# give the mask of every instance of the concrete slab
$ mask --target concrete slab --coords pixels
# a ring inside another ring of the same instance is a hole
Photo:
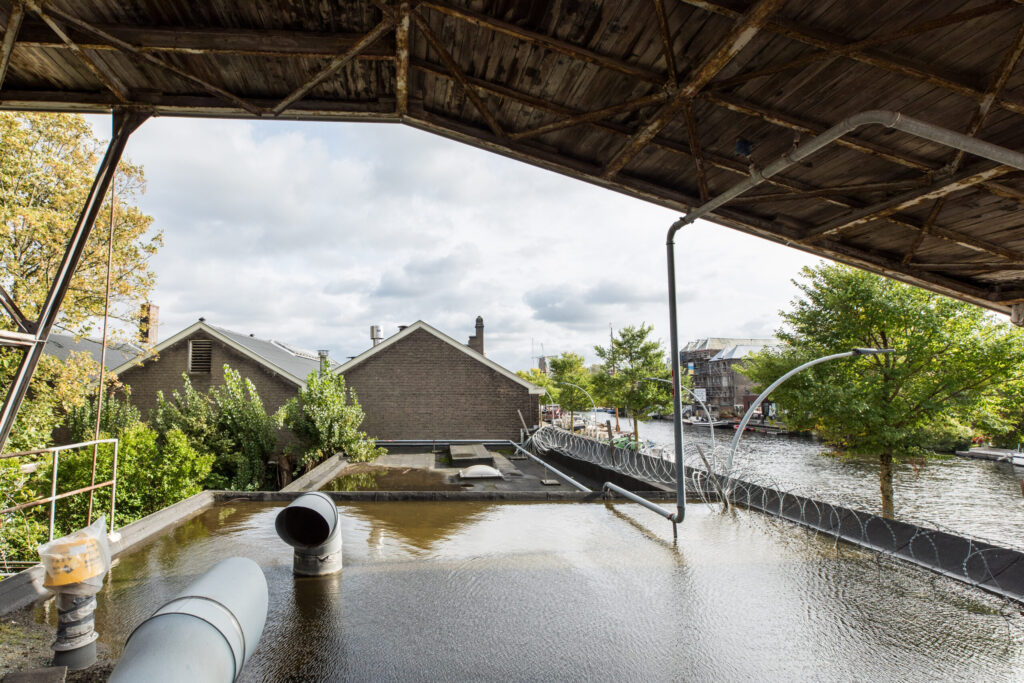
[[[435,454],[428,452],[424,453],[389,453],[380,457],[373,461],[373,464],[382,467],[402,468],[425,469],[433,469],[435,462]]]
[[[456,467],[467,467],[476,464],[481,464],[494,466],[494,459],[493,454],[486,449],[482,444],[454,444],[450,446],[450,450],[452,465]]]

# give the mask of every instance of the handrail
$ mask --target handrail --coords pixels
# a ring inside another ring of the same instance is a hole
[[[605,482],[602,487],[602,491],[611,491],[646,508],[665,518],[669,521],[673,523],[673,537],[677,539],[678,525],[675,512],[671,512],[642,497],[619,486],[610,482]]]
[[[0,455],[0,459],[20,457],[52,453],[51,496],[42,497],[0,510],[0,515],[6,514],[48,503],[50,504],[49,527],[49,540],[53,540],[55,524],[55,511],[56,501],[109,486],[112,488],[111,499],[109,533],[113,534],[115,526],[116,498],[118,455],[118,438],[108,438],[46,448]],[[85,447],[113,443],[113,460],[112,479],[107,481],[58,494],[57,486],[60,452]]]
[[[516,449],[569,483],[578,489],[586,493],[593,493],[593,491],[542,460],[512,441],[508,442]]]

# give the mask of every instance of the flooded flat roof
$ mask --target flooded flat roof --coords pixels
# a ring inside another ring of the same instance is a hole
[[[342,505],[345,568],[337,577],[295,579],[291,572],[291,549],[275,536],[273,520],[282,504],[246,502],[223,503],[119,557],[100,596],[96,622],[102,645],[117,653],[131,629],[221,557],[248,556],[263,566],[270,588],[270,613],[260,645],[239,680],[453,680],[592,679],[615,680],[819,678],[833,680],[1019,679],[1024,676],[1024,617],[997,599],[910,566],[885,560],[758,514],[693,504],[675,547],[666,521],[636,506],[593,504],[502,504],[477,502],[354,503]],[[37,608],[37,619],[56,619],[50,603]]]

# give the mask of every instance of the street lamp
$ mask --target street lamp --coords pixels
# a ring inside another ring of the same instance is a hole
[[[832,360],[854,356],[863,356],[894,353],[895,349],[887,348],[855,348],[850,351],[830,355],[818,358],[803,364],[791,370],[783,375],[764,390],[746,412],[739,425],[732,441],[726,472],[731,476],[734,457],[740,440],[747,424],[756,410],[772,391],[792,376],[810,367]]]

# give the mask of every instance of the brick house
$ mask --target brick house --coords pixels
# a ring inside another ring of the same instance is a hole
[[[227,364],[254,384],[269,415],[276,411],[305,386],[305,378],[320,366],[320,355],[275,340],[265,340],[211,325],[200,320],[160,343],[144,356],[127,361],[114,369],[121,382],[131,387],[130,400],[141,412],[143,419],[147,419],[156,405],[157,392],[161,391],[168,397],[183,386],[182,374],[187,374],[194,387],[201,393],[224,383],[223,365]]]
[[[465,345],[421,321],[404,328],[336,369],[355,392],[366,416],[362,428],[368,435],[381,439],[520,439],[523,418],[531,428],[538,423],[539,396],[544,391],[484,356],[483,320],[478,316],[475,333]]]

